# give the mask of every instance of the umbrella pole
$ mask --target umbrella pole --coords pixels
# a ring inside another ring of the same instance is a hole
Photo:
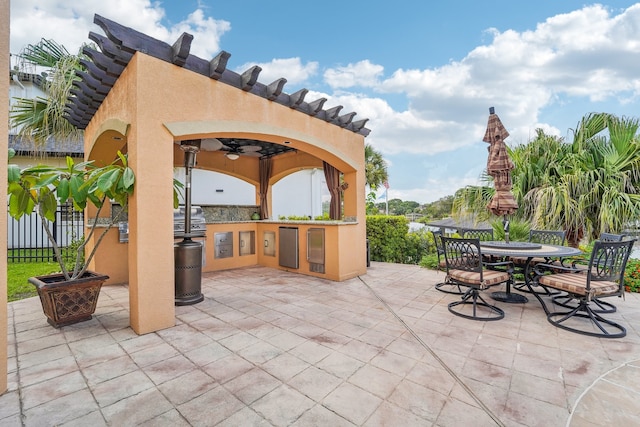
[[[507,215],[504,215],[503,218],[503,224],[505,236],[505,242],[508,243],[509,243],[509,231],[510,223],[508,219],[507,220]]]

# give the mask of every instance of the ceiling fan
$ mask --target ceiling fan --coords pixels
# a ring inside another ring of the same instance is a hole
[[[231,160],[236,160],[241,155],[260,157],[261,155],[260,151],[262,147],[258,145],[243,145],[233,140],[229,140],[229,142],[224,143],[218,139],[214,138],[207,138],[202,140],[201,149],[207,151],[226,151],[225,156]]]

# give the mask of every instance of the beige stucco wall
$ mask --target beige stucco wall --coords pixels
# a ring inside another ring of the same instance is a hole
[[[130,164],[136,175],[136,186],[129,212],[128,272],[130,291],[131,325],[136,332],[144,333],[172,326],[174,322],[173,220],[172,199],[173,165],[183,165],[183,156],[173,141],[210,137],[252,138],[287,145],[299,150],[297,154],[289,154],[275,157],[273,163],[274,176],[272,182],[308,166],[320,167],[323,159],[343,172],[349,187],[345,192],[344,215],[356,218],[358,225],[349,228],[349,241],[340,238],[334,253],[343,255],[350,275],[366,273],[365,229],[364,136],[349,131],[257,96],[143,54],[137,53],[118,80],[85,131],[85,154],[98,163],[111,161],[116,149],[126,144]],[[258,185],[258,159],[245,157],[232,162],[219,153],[198,153],[198,167],[229,174]],[[336,271],[335,279],[340,280],[346,275]],[[116,140],[112,136],[121,136],[124,140]]]
[[[7,290],[5,285],[0,292],[0,393],[4,393],[7,389]],[[9,90],[9,80],[5,74],[5,78],[0,79],[0,123],[4,123],[3,130],[0,134],[0,163],[6,166],[8,149],[8,127],[5,127],[8,122]],[[0,0],[0,70],[10,70],[9,55],[9,15],[9,0]],[[7,254],[7,215],[0,215],[0,248],[3,254]],[[0,283],[7,284],[7,261],[6,256],[0,256]],[[7,183],[7,168],[3,166],[0,170],[0,182]],[[6,184],[1,185],[0,199],[7,200]]]

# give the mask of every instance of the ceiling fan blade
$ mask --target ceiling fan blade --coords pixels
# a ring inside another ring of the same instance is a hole
[[[240,146],[239,148],[241,152],[247,153],[260,151],[262,148],[261,146],[253,145],[246,145],[244,146]]]
[[[242,152],[241,155],[249,157],[260,157],[263,155],[259,152],[258,152],[252,151],[254,152]]]
[[[215,138],[206,138],[201,140],[201,150],[208,151],[217,151],[225,147],[220,140],[219,140]]]

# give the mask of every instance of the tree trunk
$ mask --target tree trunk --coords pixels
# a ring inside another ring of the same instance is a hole
[[[582,240],[584,236],[584,228],[582,227],[578,229],[568,229],[566,235],[567,244],[572,247],[577,248],[579,247],[579,244]]]

